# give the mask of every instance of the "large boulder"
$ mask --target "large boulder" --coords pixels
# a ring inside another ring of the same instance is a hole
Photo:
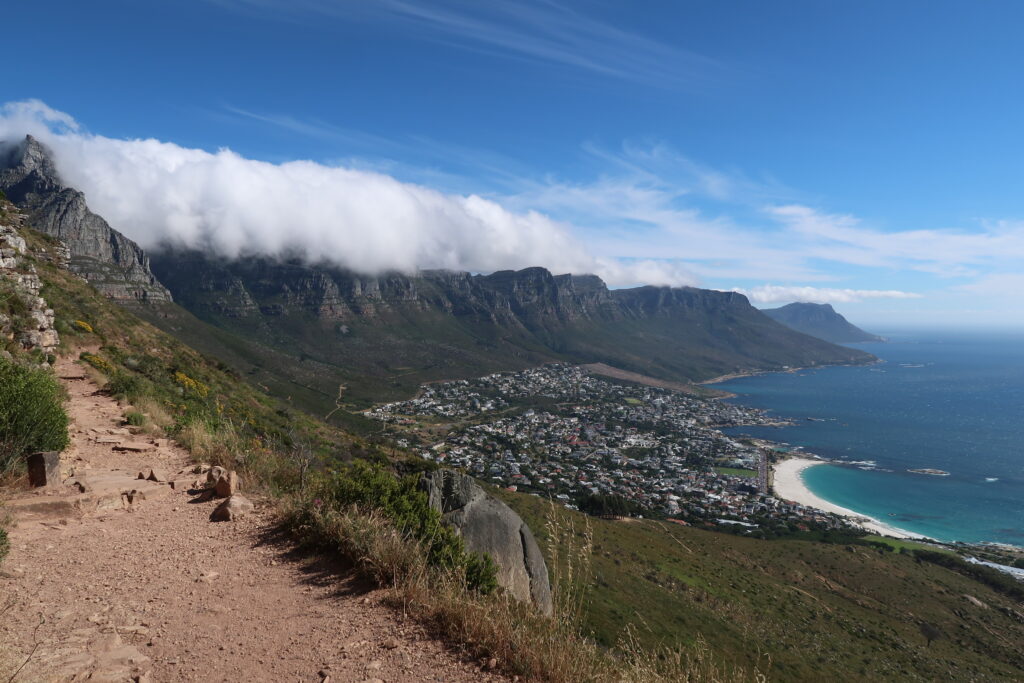
[[[438,470],[423,476],[419,486],[428,493],[430,505],[442,514],[442,520],[456,531],[463,539],[467,550],[489,554],[498,568],[498,583],[519,600],[530,601],[544,614],[550,615],[553,608],[551,590],[546,563],[533,535],[525,522],[507,505],[486,493],[472,477],[449,470]]]

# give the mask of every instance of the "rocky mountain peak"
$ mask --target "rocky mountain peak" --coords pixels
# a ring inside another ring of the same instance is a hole
[[[113,228],[101,217],[91,211],[82,192],[64,185],[57,170],[52,153],[43,143],[30,135],[17,143],[0,142],[0,183],[0,187],[9,199],[28,214],[28,224],[65,242],[71,251],[70,268],[90,282],[102,293],[115,300],[138,302],[171,301],[171,294],[151,273],[148,256],[138,245]]]
[[[5,144],[6,149],[2,157],[3,167],[0,171],[0,185],[9,199],[19,205],[36,204],[40,196],[48,192],[59,191],[62,187],[57,170],[50,153],[42,143],[29,134],[24,140],[16,144]]]

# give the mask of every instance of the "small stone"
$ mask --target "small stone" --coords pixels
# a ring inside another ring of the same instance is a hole
[[[59,485],[61,481],[60,474],[60,452],[41,452],[28,455],[27,463],[30,485],[34,487],[51,487]]]
[[[399,647],[399,641],[395,638],[391,637],[384,641],[383,646],[386,649],[395,649]]]
[[[486,665],[487,664],[486,668],[489,670],[494,670],[497,666],[497,662],[496,658],[491,658],[487,661]]]
[[[125,443],[117,443],[112,446],[114,450],[119,451],[142,452],[150,451],[155,449],[154,445],[150,443],[140,442],[127,442]]]
[[[241,487],[241,480],[239,476],[234,470],[218,478],[214,484],[214,491],[216,496],[227,498],[239,492]]]
[[[366,669],[369,671],[376,671],[381,669],[383,665],[380,660],[373,660],[366,665]]]
[[[209,469],[206,474],[206,482],[212,484],[213,484],[224,475],[228,473],[223,467],[215,466]]]
[[[161,470],[155,469],[150,469],[146,480],[157,482],[167,482],[168,480],[166,473]]]
[[[196,582],[212,583],[218,576],[219,578],[219,573],[214,571],[210,571],[200,575]]]
[[[246,498],[240,494],[234,494],[228,498],[215,509],[211,515],[211,521],[233,521],[253,511],[255,506]]]

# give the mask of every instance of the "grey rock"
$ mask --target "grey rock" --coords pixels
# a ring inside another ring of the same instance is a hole
[[[27,212],[32,226],[65,242],[70,250],[70,269],[87,280],[103,293],[112,299],[144,302],[171,301],[171,296],[167,289],[157,281],[150,269],[149,258],[137,244],[109,226],[103,218],[90,211],[82,193],[63,184],[50,152],[35,138],[28,136],[19,144],[6,143],[0,153],[0,187],[10,200]]]
[[[553,609],[551,589],[545,560],[528,525],[507,505],[486,493],[472,477],[449,470],[438,470],[422,477],[420,487],[428,494],[430,505],[442,514],[442,520],[453,528],[463,539],[468,550],[490,555],[498,568],[498,583],[516,598],[523,601],[531,601],[543,614],[550,615]]]
[[[51,487],[61,484],[60,467],[60,453],[55,451],[30,454],[27,459],[27,466],[30,483],[33,487]]]

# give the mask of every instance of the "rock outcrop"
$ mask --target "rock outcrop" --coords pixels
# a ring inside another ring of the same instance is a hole
[[[0,342],[4,339],[16,342],[23,350],[30,351],[37,349],[45,354],[53,354],[60,343],[59,336],[54,326],[54,312],[40,295],[41,283],[34,266],[24,258],[28,252],[27,244],[14,226],[0,224],[0,293],[7,305],[7,310],[0,308]]]
[[[553,609],[551,589],[545,560],[527,524],[507,505],[486,493],[472,477],[449,470],[438,470],[421,478],[421,488],[427,492],[431,506],[442,514],[442,520],[449,525],[462,537],[469,551],[489,554],[498,568],[498,583],[517,599],[532,602],[543,614],[550,615]]]
[[[66,243],[70,250],[70,269],[82,276],[108,297],[122,301],[150,302],[172,300],[169,291],[157,281],[150,269],[149,258],[137,244],[109,226],[105,220],[90,210],[82,193],[63,184],[50,153],[35,137],[27,136],[25,141],[0,143],[0,187],[10,200],[26,212],[33,228],[56,237]]]

